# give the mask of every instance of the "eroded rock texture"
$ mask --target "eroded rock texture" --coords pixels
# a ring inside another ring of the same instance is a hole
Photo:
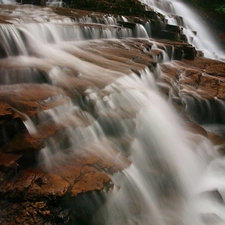
[[[160,68],[162,72],[161,76],[156,79],[163,95],[167,98],[171,98],[173,103],[181,114],[186,118],[187,125],[192,132],[211,138],[215,144],[224,144],[224,137],[212,132],[207,132],[198,124],[215,119],[212,112],[205,114],[208,103],[216,106],[214,113],[218,115],[215,122],[224,124],[223,110],[223,102],[225,98],[224,78],[225,74],[225,64],[219,61],[198,57],[195,49],[187,40],[178,26],[166,25],[163,16],[152,11],[144,11],[145,7],[134,1],[115,1],[111,5],[108,1],[98,2],[90,1],[97,4],[99,9],[112,12],[116,6],[117,12],[132,15],[129,22],[120,20],[111,26],[95,24],[91,22],[104,20],[103,14],[73,9],[54,8],[52,11],[46,8],[33,8],[39,12],[45,11],[49,13],[40,17],[33,15],[27,17],[22,14],[12,14],[16,10],[22,10],[22,6],[2,6],[0,20],[4,25],[11,24],[13,30],[17,22],[27,24],[34,22],[70,21],[65,26],[70,26],[71,20],[80,22],[79,28],[84,31],[88,30],[91,36],[93,30],[103,31],[123,34],[128,33],[134,38],[125,39],[121,35],[119,41],[115,39],[92,40],[84,44],[82,35],[79,45],[57,45],[57,40],[48,40],[58,52],[52,52],[50,48],[43,49],[43,53],[39,51],[39,46],[30,45],[29,38],[22,39],[28,54],[20,57],[20,49],[15,49],[11,52],[4,47],[0,45],[0,71],[1,75],[0,102],[0,224],[74,224],[78,225],[91,224],[92,217],[105,201],[105,194],[113,185],[110,175],[129,166],[129,148],[133,139],[133,134],[126,135],[120,130],[107,130],[110,140],[105,141],[101,146],[93,142],[87,143],[74,149],[68,134],[68,126],[72,129],[89,127],[96,119],[104,128],[105,124],[110,125],[108,118],[112,119],[116,125],[117,120],[131,120],[131,126],[136,127],[132,120],[137,112],[127,109],[119,110],[119,119],[112,113],[95,112],[97,102],[87,100],[87,89],[91,86],[99,90],[100,95],[106,98],[110,94],[101,90],[122,76],[133,74],[140,77],[140,72],[147,68],[154,73]],[[136,31],[137,25],[144,25],[150,20],[152,24],[151,37],[143,40],[140,36],[144,34]],[[48,154],[48,145],[54,145],[52,149],[61,148],[67,154],[62,155],[56,151],[49,163],[39,156],[44,153]],[[70,110],[74,102],[83,110],[74,111],[72,117],[61,111],[65,105]],[[18,36],[24,37],[26,33],[23,28],[18,25]],[[73,56],[72,60],[67,60],[67,67],[63,65],[65,56]],[[35,74],[35,78],[26,76],[31,71]],[[60,121],[53,119],[58,115],[62,117]],[[77,2],[76,4],[86,5],[86,1]],[[115,148],[115,141],[121,147]],[[89,21],[89,25],[82,23]],[[100,154],[105,151],[109,154]],[[58,64],[54,64],[54,59]]]

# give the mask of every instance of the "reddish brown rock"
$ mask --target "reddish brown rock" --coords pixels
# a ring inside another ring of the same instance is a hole
[[[61,94],[65,94],[65,92],[61,89],[54,87],[53,86],[44,84],[40,85],[34,84],[17,84],[15,85],[5,85],[1,88],[0,92],[1,100],[15,110],[16,113],[20,115],[20,117],[26,120],[26,118],[23,114],[24,112],[27,116],[31,116],[41,111],[48,109],[63,103],[56,101],[50,101],[48,104],[44,101],[52,97],[56,97]]]
[[[55,174],[49,173],[38,173],[38,171],[32,171],[35,176],[35,178],[32,184],[26,193],[25,198],[26,199],[32,199],[34,200],[48,198],[52,198],[61,197],[67,193],[70,186],[70,185],[66,180],[59,176]]]
[[[45,146],[43,142],[43,139],[39,139],[32,137],[29,133],[25,132],[26,133],[20,133],[14,136],[14,137],[10,142],[5,149],[5,152],[21,152],[32,151],[36,151],[40,150]]]
[[[197,124],[191,121],[186,121],[186,126],[187,124],[188,130],[189,130],[194,134],[198,134],[204,136],[204,137],[208,137],[208,135],[205,129],[200,126]]]
[[[225,78],[224,80],[225,68],[225,63],[214,60],[203,58],[197,57],[191,61],[186,60],[178,61],[174,65],[170,65],[166,64],[161,66],[163,71],[165,75],[164,79],[171,83],[173,78],[173,82],[177,82],[181,89],[194,97],[198,95],[204,99],[212,99],[216,98],[220,99],[224,99],[224,86]]]
[[[180,84],[188,85],[193,87],[196,88],[199,86],[200,80],[200,79],[202,75],[201,71],[198,70],[190,69],[187,68],[181,76],[180,79]]]
[[[111,180],[110,177],[103,172],[100,172],[96,170],[96,169],[92,167],[92,168],[84,168],[84,171],[83,170],[84,175],[79,178],[81,179],[76,180],[76,182],[72,188],[71,192],[71,196],[75,196],[79,194],[88,192],[93,191],[98,191],[103,189],[109,184]],[[85,171],[85,169],[87,169],[87,171]]]
[[[211,76],[202,74],[201,78],[200,76],[200,81],[198,86],[197,91],[203,97],[207,98],[211,98],[217,97],[218,87],[218,79]]]
[[[1,169],[5,169],[11,167],[16,168],[18,165],[17,160],[23,155],[21,154],[8,154],[7,152],[7,154],[0,152],[0,167]]]
[[[190,60],[177,61],[172,64],[162,64],[161,67],[164,73],[163,82],[170,84],[175,94],[174,100],[182,112],[184,106],[179,93],[186,91],[190,96],[213,100],[214,98],[225,99],[224,83],[225,79],[225,64],[218,61],[195,57],[196,52],[194,47],[185,42],[185,37],[181,37],[181,30],[177,27],[168,26],[161,37],[166,38],[176,38],[177,42],[165,40],[121,39],[119,43],[112,40],[102,41],[101,45],[93,41],[81,50],[89,52],[86,55],[69,49],[68,53],[74,55],[83,60],[116,72],[104,77],[100,73],[93,76],[83,75],[78,77],[77,71],[69,71],[68,76],[64,76],[61,83],[57,83],[57,87],[50,84],[32,84],[2,85],[0,92],[0,122],[2,130],[1,137],[8,137],[1,145],[5,152],[0,152],[0,224],[67,224],[71,224],[69,212],[76,218],[73,222],[83,217],[80,208],[83,203],[86,211],[94,212],[90,203],[92,193],[102,194],[101,189],[110,188],[111,183],[110,175],[129,166],[130,162],[125,155],[115,149],[107,142],[100,146],[92,143],[88,146],[84,146],[80,149],[76,149],[76,153],[71,153],[74,149],[66,149],[68,154],[53,157],[50,164],[42,162],[38,164],[25,157],[26,153],[44,151],[44,142],[51,137],[55,137],[56,142],[60,142],[62,137],[60,132],[64,130],[67,125],[74,127],[88,125],[79,115],[74,121],[69,118],[64,119],[62,123],[57,123],[52,120],[46,121],[38,121],[36,134],[28,134],[23,122],[30,118],[34,120],[38,113],[43,113],[47,110],[51,110],[68,102],[67,96],[77,98],[77,91],[82,97],[88,86],[93,85],[99,88],[103,88],[119,77],[132,72],[138,73],[147,67],[153,72],[157,65],[156,59],[163,62],[163,51],[168,50],[169,58],[179,60],[183,57]],[[73,19],[89,16],[93,17],[93,13],[72,9],[55,8],[54,11],[62,15],[66,15]],[[155,12],[147,12],[144,18],[139,19],[131,17],[132,23],[121,23],[120,25],[129,26],[133,28],[136,22],[141,23],[150,18],[158,19]],[[190,121],[186,123],[191,132],[207,137],[205,130],[198,125]],[[17,69],[22,66],[16,64],[10,59],[1,59],[0,68]],[[116,142],[129,146],[133,140],[132,137],[116,137]],[[161,21],[152,21],[153,31],[154,36],[160,35]],[[131,15],[130,5],[125,2],[114,2],[124,7],[120,11]],[[217,137],[212,137],[214,144],[224,142]],[[152,40],[158,45],[159,49],[152,49],[152,44]],[[97,6],[102,9],[107,6],[107,2]],[[83,196],[88,196],[88,204],[83,202]],[[102,62],[92,56],[97,55],[102,57]],[[136,112],[129,112],[130,119],[134,116]],[[164,93],[169,94],[169,86]],[[136,14],[140,15],[141,6]],[[120,115],[123,119],[127,118],[127,112],[126,116]],[[36,67],[31,62],[30,68]],[[1,17],[0,22],[7,19]],[[118,30],[122,28],[118,26],[114,27]],[[4,51],[1,56],[6,57]],[[51,68],[45,68],[46,72]],[[98,14],[100,18],[103,14]],[[10,154],[14,152],[19,154]],[[86,224],[81,222],[78,224]]]
[[[217,91],[217,97],[222,100],[225,101],[225,83],[218,81],[218,91],[217,89],[218,93]]]
[[[49,173],[44,172],[39,169],[28,169],[20,172],[16,175],[14,179],[3,182],[0,189],[0,193],[3,197],[7,195],[11,198],[15,199],[26,200],[32,200],[36,201],[39,199],[56,198],[65,195],[68,190],[70,186],[68,182],[61,177],[55,174]]]
[[[8,115],[9,116],[13,118],[18,118],[19,116],[19,114],[9,105],[2,101],[1,101],[0,102],[0,119],[1,121],[5,119]],[[1,99],[0,97],[0,101]]]

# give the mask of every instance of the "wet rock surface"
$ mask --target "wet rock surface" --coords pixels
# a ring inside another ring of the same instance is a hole
[[[195,59],[191,61],[187,60],[176,61],[170,65],[166,64],[161,65],[162,69],[164,72],[166,82],[168,82],[175,88],[176,92],[174,98],[175,102],[178,102],[182,107],[187,109],[187,113],[192,120],[201,124],[206,123],[220,123],[224,124],[224,120],[222,115],[224,112],[223,106],[224,102],[224,78],[225,66],[224,62],[214,60],[200,57],[195,57]]]
[[[72,124],[72,127],[85,127],[89,125],[83,117],[78,112],[75,120],[64,118],[64,124],[60,124],[49,118],[41,120],[40,114],[70,103],[69,97],[77,102],[88,112],[92,112],[94,107],[91,103],[85,104],[84,100],[87,88],[94,83],[97,88],[103,88],[120,77],[124,73],[129,74],[134,73],[139,77],[139,71],[148,68],[154,72],[159,65],[164,75],[157,80],[168,85],[161,88],[163,95],[172,97],[173,103],[180,112],[187,117],[187,125],[192,132],[210,138],[214,144],[224,146],[224,138],[213,132],[208,132],[196,123],[204,123],[202,116],[195,116],[193,110],[191,117],[185,109],[188,104],[187,98],[217,105],[216,112],[221,111],[220,105],[225,99],[225,63],[218,61],[196,56],[197,52],[193,46],[189,44],[182,34],[182,30],[177,26],[164,26],[157,18],[161,16],[152,11],[145,12],[143,17],[144,6],[133,7],[133,0],[128,4],[122,1],[117,2],[109,9],[109,2],[105,1],[98,4],[97,9],[131,16],[132,22],[119,22],[114,29],[129,28],[133,29],[138,24],[143,24],[150,19],[153,25],[152,38],[147,40],[139,38],[125,39],[119,42],[111,40],[105,40],[100,43],[92,40],[88,45],[80,47],[84,52],[69,49],[68,52],[86,62],[99,65],[103,68],[116,71],[111,76],[103,78],[101,74],[96,73],[94,77],[87,76],[80,76],[70,70],[64,78],[65,83],[56,81],[55,86],[51,85],[48,66],[41,68],[40,77],[29,84],[21,84],[1,85],[0,91],[0,224],[74,224],[79,225],[90,224],[91,217],[105,201],[104,191],[110,190],[113,186],[110,175],[131,165],[128,159],[129,152],[121,152],[117,149],[111,147],[110,143],[100,146],[91,145],[80,149],[79,154],[68,147],[68,141],[66,136],[62,135],[66,129],[66,124]],[[47,142],[52,138],[58,139],[59,145],[64,147],[68,154],[68,158],[61,160],[60,155],[55,157],[51,166],[39,160],[39,153],[45,149]],[[75,21],[79,18],[102,18],[102,14],[72,9],[54,8],[53,11],[59,15],[67,17]],[[2,51],[0,55],[0,64],[1,74],[14,73],[14,69],[21,69],[21,65],[12,64],[15,56],[7,59],[7,54]],[[0,23],[14,23],[17,16],[4,13],[0,18]],[[122,139],[118,142],[126,148],[132,143],[132,137],[121,137],[117,135],[111,139]],[[168,56],[172,63],[163,63],[164,51],[168,51]],[[39,70],[40,66],[32,62],[27,62],[26,66]],[[106,150],[111,153],[105,158],[95,153]],[[224,123],[223,114],[221,113],[216,122]],[[133,118],[133,114],[129,110],[124,119]],[[0,6],[9,10],[15,10],[16,6]],[[79,4],[85,8],[86,2],[82,0]],[[122,3],[125,3],[119,12],[118,8]],[[95,54],[103,60],[93,57]],[[56,71],[62,71],[62,68],[56,68]],[[204,107],[199,112],[205,113]],[[36,125],[33,131],[32,122]],[[156,44],[158,49],[152,47]],[[172,89],[173,95],[169,95]],[[95,147],[99,151],[94,151]],[[208,116],[205,120],[209,120]]]
[[[77,224],[84,224],[84,221],[89,220],[88,215],[93,213],[100,206],[95,201],[97,202],[97,196],[101,196],[103,204],[104,196],[102,189],[110,188],[111,184],[111,180],[107,173],[112,173],[125,167],[118,164],[118,157],[116,152],[111,156],[111,160],[107,158],[103,159],[99,156],[91,154],[85,154],[83,150],[81,155],[73,155],[65,162],[55,162],[57,166],[53,165],[49,171],[42,166],[24,165],[20,160],[23,154],[17,154],[1,153],[0,169],[1,171],[0,184],[1,208],[0,212],[2,224],[22,224],[26,223],[39,224],[49,223],[62,224],[72,224],[71,220],[75,219]],[[81,200],[90,202],[88,204],[80,203]],[[70,208],[72,205],[78,205],[74,208]],[[129,160],[126,165],[129,165]],[[109,171],[106,173],[102,171]],[[94,197],[96,194],[96,200]]]
[[[195,57],[193,61],[183,60],[178,62],[174,62],[174,64],[170,65],[162,65],[162,68],[165,74],[168,74],[168,78],[169,77],[180,84],[181,90],[185,91],[190,95],[198,95],[204,99],[212,99],[217,98],[224,101],[224,92],[223,94],[224,87],[224,83],[225,65],[223,62],[205,58],[199,57]],[[188,93],[188,89],[190,92]]]

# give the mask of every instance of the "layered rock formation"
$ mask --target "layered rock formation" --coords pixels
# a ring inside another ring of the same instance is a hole
[[[44,66],[37,61],[28,60],[25,56],[21,61],[16,50],[8,57],[8,53],[2,45],[0,65],[1,72],[0,103],[0,147],[0,224],[91,224],[91,217],[105,201],[105,193],[113,186],[110,175],[129,166],[129,147],[132,142],[132,134],[127,137],[121,132],[110,130],[110,142],[107,140],[102,147],[90,141],[90,145],[79,146],[73,153],[67,133],[67,128],[88,127],[92,121],[78,111],[74,112],[72,118],[65,114],[61,122],[54,120],[54,114],[62,106],[71,104],[71,99],[75,102],[86,112],[103,123],[110,117],[117,121],[112,112],[105,115],[95,112],[95,102],[87,101],[87,89],[92,85],[100,90],[125,74],[135,73],[138,77],[146,67],[154,73],[160,66],[162,72],[161,77],[157,78],[164,96],[172,99],[173,103],[182,115],[186,117],[187,124],[192,132],[210,137],[215,144],[224,144],[224,136],[215,132],[207,132],[196,123],[210,122],[225,123],[223,115],[219,116],[225,97],[224,77],[225,71],[225,66],[223,62],[200,57],[194,47],[188,43],[180,27],[166,24],[162,15],[152,11],[144,11],[144,6],[136,7],[137,2],[130,1],[120,12],[116,0],[112,5],[105,1],[98,4],[99,8],[112,12],[116,6],[116,12],[131,15],[128,21],[119,20],[112,28],[118,33],[124,29],[129,29],[135,38],[116,40],[92,40],[86,45],[81,45],[74,49],[61,45],[67,52],[85,62],[111,72],[105,78],[93,66],[91,72],[87,71],[81,65],[77,71],[73,70],[72,61],[69,69],[58,67],[51,68],[51,57],[39,56],[32,48],[37,46],[30,46],[28,50],[32,57],[46,57],[47,62]],[[106,16],[101,13],[72,9],[54,8],[52,14],[44,15],[44,11],[52,11],[45,8],[34,8],[34,10],[43,11],[43,15],[41,19],[33,15],[29,18],[16,14],[11,14],[16,10],[20,11],[24,7],[10,6],[1,6],[0,22],[9,24],[24,23],[32,21],[56,21],[62,18],[80,22],[83,29],[100,27],[101,32],[106,26],[95,24],[88,25],[83,23],[89,21],[103,21]],[[60,147],[68,153],[66,158],[61,159],[61,155],[56,152],[50,164],[38,159],[41,152],[49,152],[45,149],[53,138],[55,144],[54,148]],[[151,21],[151,39],[142,39],[136,29],[138,25],[145,25]],[[20,74],[26,74],[28,68],[34,70],[36,75],[35,81],[20,82]],[[218,106],[215,110],[216,121],[211,121],[215,116],[203,118],[205,112],[204,101],[206,106],[210,104]],[[122,109],[119,120],[134,118],[135,112]],[[126,150],[117,149],[113,144],[115,141]],[[65,70],[67,75],[61,78],[57,75]],[[99,93],[106,98],[108,94],[103,91]],[[202,111],[194,111],[193,107],[200,107]],[[14,78],[10,81],[6,80],[9,74]],[[110,154],[103,156],[102,151],[106,150]],[[90,77],[90,72],[95,75]],[[19,34],[23,32],[21,28]]]

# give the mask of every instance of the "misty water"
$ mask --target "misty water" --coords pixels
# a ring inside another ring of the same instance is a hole
[[[197,11],[189,6],[183,3],[182,0],[162,0],[158,1],[152,0],[142,0],[140,1],[154,8],[154,10],[159,12],[165,16],[168,22],[168,24],[181,26],[183,29],[183,33],[187,36],[189,43],[191,43],[195,46],[197,50],[203,51],[205,57],[217,59],[224,60],[224,50],[222,50],[221,46],[218,42],[216,37],[210,30],[209,26],[205,22],[199,15]]]
[[[0,32],[1,46],[6,57],[0,59],[1,73],[1,90],[19,89],[24,87],[28,88],[31,82],[47,88],[55,87],[54,96],[45,100],[44,104],[58,104],[57,106],[39,113],[33,118],[29,118],[24,114],[24,123],[31,134],[39,133],[38,126],[48,120],[52,120],[56,124],[65,128],[61,135],[62,140],[68,140],[66,145],[52,137],[45,141],[46,146],[39,155],[40,161],[49,170],[59,162],[66,159],[68,154],[79,153],[83,149],[90,151],[98,151],[109,158],[115,148],[122,155],[126,155],[131,163],[126,169],[110,175],[113,183],[113,188],[105,192],[106,202],[90,220],[90,224],[121,225],[194,225],[208,225],[225,224],[225,207],[224,203],[225,185],[225,164],[224,160],[207,138],[189,131],[185,123],[167,97],[161,94],[159,79],[163,75],[159,63],[153,72],[147,67],[139,70],[138,74],[129,70],[129,65],[116,56],[113,60],[92,50],[97,46],[105,48],[112,43],[116,46],[127,47],[123,40],[128,40],[132,42],[132,38],[147,39],[152,46],[152,50],[157,49],[162,53],[160,58],[154,58],[160,63],[170,63],[171,54],[159,48],[157,43],[149,38],[151,34],[151,24],[145,26],[138,24],[134,29],[117,27],[117,20],[128,21],[126,17],[105,16],[103,20],[96,19],[94,23],[91,18],[85,17],[77,21],[55,14],[48,8],[40,8],[32,6],[20,6],[11,12],[17,17],[13,16],[8,20],[13,24],[0,24]],[[208,57],[219,58],[220,53],[210,34],[206,34],[199,28],[192,27],[193,23],[184,19],[183,28],[190,41]],[[144,2],[166,16],[169,24],[179,24],[170,13],[189,17],[189,9],[180,1],[152,1]],[[198,29],[200,36],[193,36],[192,29]],[[57,90],[65,90],[71,94],[66,96]],[[207,130],[213,127],[205,125]],[[9,13],[1,10],[0,14]],[[201,26],[196,20],[194,24]],[[8,0],[1,3],[9,4]],[[202,34],[207,40],[201,39]],[[187,109],[188,114],[192,109]]]

